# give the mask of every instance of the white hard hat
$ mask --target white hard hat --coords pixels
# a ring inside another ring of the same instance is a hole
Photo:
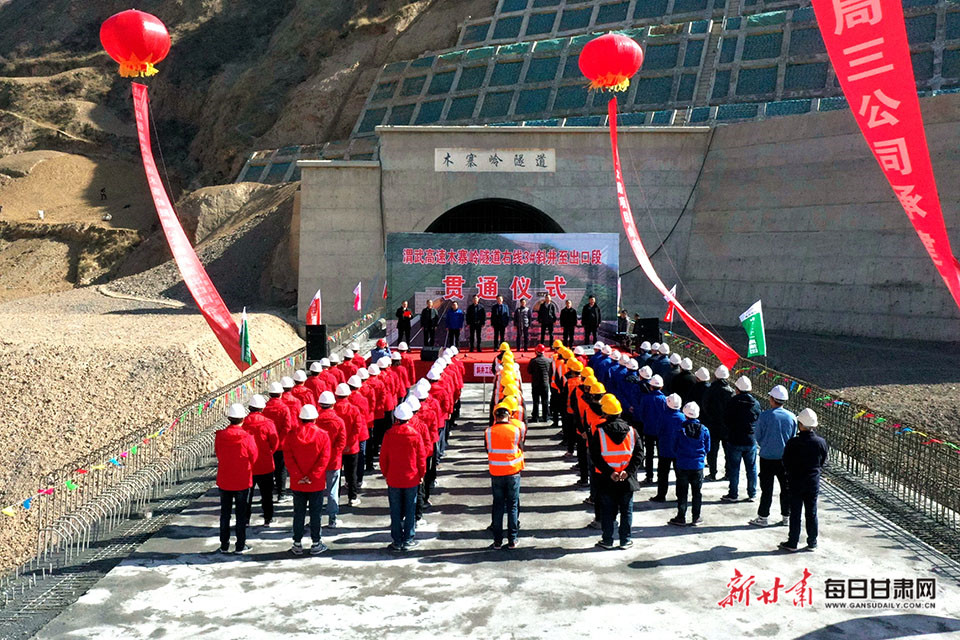
[[[700,367],[695,374],[696,378],[700,381],[705,382],[709,381],[710,377],[709,370],[705,367]]]
[[[660,346],[660,343],[658,342],[654,342],[651,346],[651,351],[658,351]]]
[[[421,405],[419,400],[413,393],[406,398],[404,402],[409,405],[413,412],[420,411]]]
[[[648,341],[642,341],[640,345],[640,350],[646,351],[650,351],[651,349],[651,343]]]
[[[651,387],[658,388],[662,388],[664,383],[662,377],[658,374],[651,376],[649,383]]]
[[[646,380],[650,380],[653,374],[651,367],[645,365],[639,369],[639,374],[642,378]]]
[[[250,399],[248,406],[253,409],[264,409],[266,406],[266,400],[263,396],[259,394],[254,394]]]
[[[318,404],[323,405],[333,405],[336,401],[334,395],[329,391],[323,391],[318,398]]]
[[[355,351],[359,350],[359,344],[355,341],[353,341],[349,343],[349,348],[354,351]]]
[[[391,363],[391,359],[386,356],[382,356],[377,362],[377,366],[378,366],[382,369],[380,370],[390,367]]]
[[[413,412],[410,406],[405,403],[401,403],[395,408],[393,412],[393,416],[398,420],[402,421],[406,421],[410,420],[413,416]]]
[[[346,349],[344,353],[344,358],[348,360],[353,359],[355,356],[355,352],[351,349]]]
[[[782,385],[776,385],[770,390],[769,395],[774,399],[782,403],[787,402],[789,398],[788,390]]]
[[[351,387],[355,388],[360,388],[362,385],[362,381],[359,375],[353,375],[347,380],[347,384]]]
[[[700,413],[700,409],[699,405],[695,402],[688,402],[683,408],[683,412],[686,417],[690,419],[695,419],[699,418]]]
[[[576,346],[573,350],[574,355],[584,355],[585,351],[582,346]]]
[[[674,353],[670,355],[669,362],[673,365],[680,365],[680,364],[682,360],[678,353]]]
[[[670,353],[670,349],[669,345],[665,343],[661,343],[659,346],[659,353],[663,355],[669,355]]]
[[[284,389],[292,389],[295,385],[294,381],[290,376],[285,376],[281,378],[281,384]]]
[[[329,368],[331,366],[331,362],[329,358],[322,358],[320,361],[321,365],[325,368]]]
[[[436,381],[440,379],[440,373],[434,369],[430,369],[426,375],[427,379],[431,381]]]
[[[391,355],[391,360],[396,361],[400,361],[402,358],[399,352],[393,352]]]
[[[729,379],[729,371],[727,367],[723,365],[719,365],[715,370],[714,374],[717,379]]]
[[[333,353],[329,355],[329,360],[331,364],[337,364],[341,362],[341,358],[339,354]]]
[[[689,358],[683,358],[680,362],[681,369],[685,371],[691,371],[693,366],[692,360]]]
[[[317,419],[319,414],[316,407],[311,404],[307,404],[302,407],[299,414],[299,419],[304,420],[311,421]]]
[[[818,427],[818,416],[811,408],[805,408],[798,414],[797,419],[800,424],[807,427]]]
[[[675,393],[671,393],[666,399],[667,406],[671,409],[675,410],[679,410],[682,404],[682,400],[680,396]]]
[[[750,379],[746,376],[742,376],[735,381],[735,387],[739,390],[744,392],[748,392],[752,390],[752,383]]]
[[[273,394],[283,394],[283,387],[280,382],[273,381],[268,386],[268,393]]]
[[[626,366],[630,362],[630,358],[628,354],[621,354],[619,361],[620,364]]]
[[[406,342],[400,342],[398,345],[398,350],[403,351],[407,351],[409,347],[408,346]]]
[[[630,358],[626,365],[628,370],[635,371],[639,370],[639,365],[636,359]]]
[[[341,397],[345,397],[351,395],[351,390],[347,383],[341,383],[336,386],[335,395]]]
[[[315,373],[320,373],[322,370],[322,364],[318,361],[316,361],[311,363],[309,367],[309,371]]]
[[[597,341],[593,346],[594,349],[602,349],[602,348],[604,344],[602,341]]]
[[[421,378],[416,384],[417,387],[422,388],[426,391],[429,391],[431,387],[430,381],[425,378]]]
[[[293,380],[296,382],[305,382],[307,378],[306,373],[302,370],[296,370],[293,375]]]
[[[228,409],[227,416],[229,418],[238,419],[246,418],[247,412],[243,405],[238,403],[235,403],[230,405]]]
[[[380,373],[380,367],[376,364],[370,364],[366,369],[369,376],[378,376]]]
[[[421,386],[418,385],[414,387],[412,392],[415,397],[419,400],[425,400],[429,395],[428,390]]]
[[[615,350],[611,350],[610,357],[612,359],[615,361],[619,361],[621,354],[619,351],[614,349]]]
[[[604,345],[601,350],[602,354],[605,355],[610,355],[612,351],[612,348],[608,345]]]
[[[458,354],[459,352],[459,351],[458,347],[452,345],[451,350],[452,351],[454,356]]]
[[[358,368],[357,375],[361,380],[369,379],[370,375],[366,367]]]

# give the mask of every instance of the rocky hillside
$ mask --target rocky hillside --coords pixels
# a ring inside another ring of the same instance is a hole
[[[384,63],[455,45],[459,25],[467,16],[491,13],[495,0],[145,0],[136,7],[157,15],[170,29],[174,44],[158,75],[149,80],[154,117],[172,182],[186,188],[231,182],[250,150],[294,144],[317,143],[348,137],[378,70]],[[72,0],[11,0],[0,4],[0,155],[37,149],[52,149],[83,153],[133,153],[135,141],[130,135],[131,107],[128,81],[117,76],[114,63],[101,51],[98,36],[100,23],[114,13],[131,7],[122,0],[79,2]]]

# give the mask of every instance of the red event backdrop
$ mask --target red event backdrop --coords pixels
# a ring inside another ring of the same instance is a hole
[[[905,27],[902,5],[899,0],[813,0],[813,5],[823,39],[847,101],[869,146],[956,303],[960,307],[960,267],[953,253],[944,222],[924,129]]]
[[[185,234],[175,213],[159,176],[152,152],[149,125],[149,101],[147,87],[138,83],[132,83],[136,124],[143,163],[150,191],[171,252],[188,289],[193,297],[200,311],[229,356],[240,371],[244,371],[250,366],[242,360],[240,344],[240,330],[232,318],[218,291],[213,284]],[[251,352],[252,363],[256,363],[256,359]]]

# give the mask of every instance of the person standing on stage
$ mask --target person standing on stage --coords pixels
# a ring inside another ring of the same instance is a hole
[[[537,319],[540,326],[540,344],[551,344],[554,340],[554,326],[557,321],[559,313],[556,304],[552,302],[551,296],[548,293],[541,302],[537,311]]]
[[[516,347],[518,351],[529,349],[529,331],[532,320],[532,314],[526,299],[521,299],[513,315],[516,333]]]
[[[404,300],[396,311],[398,338],[398,342],[410,343],[411,321],[414,313],[408,307],[408,301]]]
[[[460,333],[464,324],[464,312],[460,310],[458,302],[454,301],[451,306],[447,311],[445,317],[447,330],[447,334],[445,342],[446,346],[459,346]]]
[[[588,345],[597,341],[597,332],[602,320],[602,317],[600,309],[596,302],[595,296],[589,295],[587,304],[582,308],[581,317],[581,324],[584,330],[584,344]]]
[[[466,314],[466,322],[469,328],[469,337],[470,351],[478,351],[482,352],[482,330],[486,320],[486,310],[480,302],[479,296],[473,295],[472,304],[467,307]]]
[[[496,304],[491,308],[490,315],[491,325],[493,328],[493,344],[494,348],[505,341],[506,328],[510,321],[511,314],[509,308],[505,303],[502,295],[498,295],[496,299]]]
[[[576,311],[573,307],[571,300],[567,298],[564,309],[560,312],[559,321],[560,325],[563,331],[563,344],[569,348],[573,348],[574,344],[574,336],[578,320]]]
[[[435,338],[435,332],[436,328],[439,323],[439,315],[436,309],[434,309],[434,304],[432,299],[428,299],[425,307],[420,314],[420,324],[423,331],[423,346],[434,346]]]

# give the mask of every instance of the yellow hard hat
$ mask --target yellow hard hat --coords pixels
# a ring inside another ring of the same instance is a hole
[[[568,365],[569,370],[580,373],[584,369],[584,365],[578,360],[574,360],[570,361]]]
[[[502,387],[501,392],[503,396],[508,396],[518,394],[519,390],[515,384],[507,384]]]
[[[499,351],[503,352],[504,351],[510,352],[510,347],[508,343],[504,341],[499,346]]]
[[[618,415],[622,413],[622,408],[618,399],[613,394],[605,394],[601,400],[601,408],[604,414],[609,415]]]
[[[582,383],[588,387],[589,387],[598,382],[597,378],[594,376],[588,376],[583,374],[582,371],[581,376],[583,379]]]
[[[504,399],[504,403],[509,409],[512,412],[517,410],[519,406],[518,400],[514,396],[510,396]]]
[[[593,383],[589,385],[589,393],[594,394],[605,394],[606,392],[604,385],[595,379],[593,379]]]
[[[500,410],[512,411],[509,407],[505,401],[502,401],[496,405],[494,409],[495,411]]]
[[[511,370],[505,369],[500,373],[501,382],[506,383],[507,381],[511,382],[515,381],[515,375]]]
[[[515,358],[511,352],[505,352],[501,359],[502,363],[508,364],[512,364],[515,362]]]
[[[594,376],[594,371],[591,367],[587,366],[585,366],[582,372],[582,376],[585,377],[590,377]]]
[[[552,344],[552,348],[556,350],[564,346],[561,340],[557,339],[555,339]]]

